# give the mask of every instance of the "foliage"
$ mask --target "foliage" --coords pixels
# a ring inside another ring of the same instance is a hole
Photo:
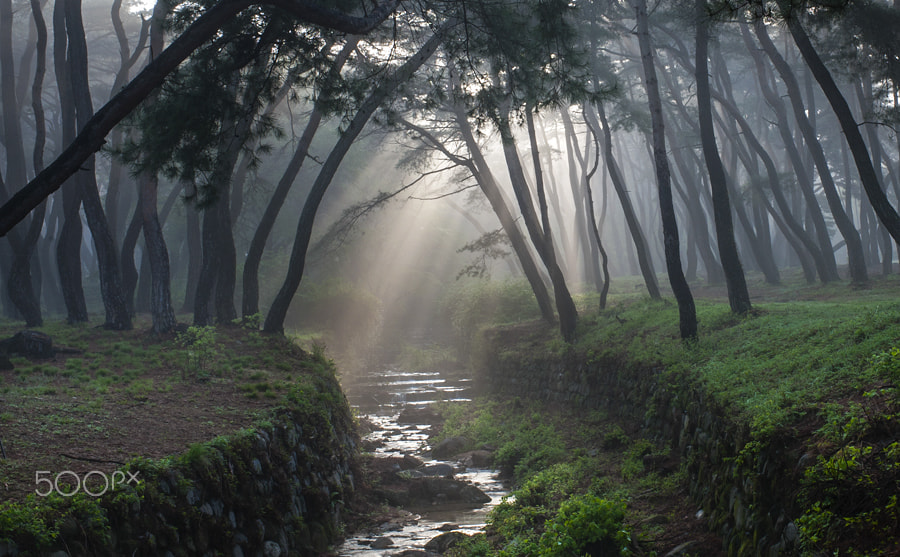
[[[186,379],[189,374],[199,380],[207,379],[209,375],[209,366],[220,351],[220,347],[217,342],[216,330],[214,326],[189,326],[185,332],[176,334],[177,343],[185,350],[184,356],[185,361],[182,371],[182,378]]]
[[[586,554],[612,555],[616,552],[623,555],[628,554],[629,534],[624,528],[625,508],[624,503],[605,500],[589,494],[568,499],[561,505],[557,515],[546,524],[544,533],[540,538],[538,555],[542,557],[560,557]]]
[[[842,404],[833,403],[822,406],[826,424],[818,431],[824,442],[835,443],[837,449],[824,445],[828,453],[818,455],[814,464],[805,470],[800,499],[804,510],[797,522],[804,551],[808,554],[833,553],[852,555],[880,555],[898,542],[897,533],[900,529],[900,507],[897,502],[900,491],[900,441],[896,441],[896,433],[900,428],[900,403],[895,386],[867,391],[861,400]],[[883,377],[889,377],[896,382],[900,361],[900,350],[893,347],[869,358],[869,367]]]
[[[538,405],[534,402],[526,403],[517,400],[501,403],[483,401],[474,409],[465,405],[445,405],[442,410],[446,421],[440,437],[462,436],[471,440],[474,445],[487,444],[498,446],[494,456],[494,464],[518,482],[556,463],[565,460],[567,455],[565,443],[560,431],[542,414]]]
[[[806,506],[804,513],[797,521],[804,550],[809,554],[835,553],[842,549],[841,555],[873,555],[880,554],[897,543],[896,535],[900,526],[900,507],[897,502],[900,491],[900,442],[896,441],[885,446],[866,444],[845,446],[829,457],[819,456],[816,464],[805,471],[802,498]]]
[[[526,280],[508,281],[496,281],[471,279],[458,281],[448,289],[440,303],[442,312],[448,315],[458,339],[458,348],[461,354],[468,353],[474,338],[480,329],[487,325],[516,322],[540,317],[539,309],[531,289]]]

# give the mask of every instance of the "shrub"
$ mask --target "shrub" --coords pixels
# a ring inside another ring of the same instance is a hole
[[[623,526],[625,511],[624,503],[606,500],[592,495],[584,495],[571,498],[562,504],[556,516],[547,522],[544,532],[540,539],[538,556],[543,557],[565,557],[588,554],[598,556],[627,555],[630,536]]]

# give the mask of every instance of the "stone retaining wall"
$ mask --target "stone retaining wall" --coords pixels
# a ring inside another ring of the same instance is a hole
[[[643,436],[667,443],[680,453],[689,475],[691,494],[709,520],[709,524],[722,535],[728,555],[791,555],[797,553],[798,530],[791,521],[794,511],[792,506],[798,479],[797,464],[801,456],[801,442],[783,436],[751,443],[749,424],[738,422],[726,409],[718,408],[706,391],[684,379],[671,376],[660,369],[630,369],[620,362],[610,360],[598,361],[575,355],[538,358],[500,351],[495,345],[492,355],[485,358],[480,377],[492,393],[599,409],[639,430]],[[488,336],[487,345],[490,353],[491,341]]]
[[[83,556],[87,555],[170,556],[256,556],[319,555],[338,538],[342,503],[354,486],[353,464],[357,440],[348,406],[333,378],[324,380],[314,402],[300,400],[290,407],[281,408],[257,427],[196,445],[183,455],[160,460],[133,460],[127,470],[138,473],[141,483],[110,491],[99,499],[75,498],[48,503],[57,505],[45,515],[58,517],[55,527],[59,531],[49,548],[24,527],[5,532],[0,526],[0,556],[26,555]]]

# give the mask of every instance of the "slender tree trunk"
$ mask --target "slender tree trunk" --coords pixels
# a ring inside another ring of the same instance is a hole
[[[589,110],[585,113],[586,119],[597,129],[602,130],[602,144],[605,166],[623,210],[624,216],[632,238],[642,276],[651,299],[660,299],[661,295],[659,289],[655,270],[653,266],[646,240],[636,214],[624,180],[612,149],[612,140],[611,129],[607,120],[605,109],[601,102],[595,105],[599,122],[595,118],[594,113]]]
[[[67,322],[72,323],[86,322],[88,318],[82,283],[81,259],[82,225],[80,214],[81,192],[75,177],[67,180],[62,190],[62,226],[58,228],[59,234],[56,249],[57,266],[61,290],[67,313]],[[53,17],[54,49],[54,63],[60,103],[60,113],[63,144],[69,144],[75,137],[76,117],[66,52],[68,40],[66,33],[65,0],[57,0],[54,6]]]
[[[772,88],[769,82],[769,73],[766,69],[762,56],[753,43],[746,26],[742,24],[741,28],[744,41],[754,60],[761,90],[768,103],[775,113],[778,123],[777,127],[790,162],[798,181],[800,191],[809,209],[811,217],[806,223],[811,224],[816,234],[819,246],[819,253],[823,259],[826,266],[825,273],[819,268],[820,277],[824,283],[839,279],[831,241],[826,224],[812,186],[812,178],[807,173],[798,149],[790,132],[792,128],[789,123],[783,101],[779,95]],[[787,218],[784,208],[780,207]]]
[[[38,263],[33,257],[44,219],[46,203],[42,203],[33,214],[31,219],[10,232],[8,237],[12,250],[12,259],[7,277],[6,291],[10,300],[24,319],[27,327],[37,327],[43,324],[38,287],[32,274],[33,263]],[[6,149],[7,179],[14,185],[24,185],[26,178],[26,167],[24,145],[20,123],[12,49],[12,8],[10,0],[1,0],[0,5],[0,86],[2,90],[3,106],[4,145]],[[38,1],[33,0],[31,5],[34,21],[35,44],[33,50],[38,57],[32,89],[35,124],[35,140],[32,163],[38,172],[43,166],[43,152],[45,136],[45,122],[41,98],[43,77],[46,63],[47,31]],[[7,188],[0,176],[0,201],[5,202],[8,198]]]
[[[543,320],[553,325],[557,323],[552,303],[544,281],[525,239],[520,231],[484,156],[475,139],[464,108],[458,104],[454,104],[452,108],[456,122],[473,162],[472,172],[498,218],[516,254],[537,301]]]
[[[653,149],[659,194],[660,214],[662,221],[666,262],[670,283],[679,307],[680,332],[682,339],[694,339],[697,335],[697,321],[694,301],[682,269],[678,232],[674,206],[672,198],[670,171],[667,157],[662,106],[650,39],[646,0],[634,0],[637,25],[637,34],[640,47],[644,84],[647,91],[653,137]]]
[[[744,315],[752,309],[749,294],[735,240],[728,189],[724,167],[720,158],[716,141],[712,114],[708,67],[708,19],[705,0],[695,0],[696,26],[696,72],[697,98],[702,148],[710,179],[719,253],[725,275],[729,301],[732,312]]]
[[[152,319],[152,331],[157,334],[169,333],[175,329],[176,321],[171,299],[170,272],[169,256],[157,210],[158,196],[158,176],[148,176],[141,181],[139,194],[142,225],[145,249],[150,268],[151,282],[150,308]],[[155,53],[163,51],[163,26],[168,4],[159,0],[155,6],[151,20],[150,39],[150,59],[151,63]]]
[[[786,86],[797,124],[816,166],[833,219],[846,243],[848,254],[849,269],[851,280],[858,284],[864,284],[869,280],[862,249],[861,239],[858,232],[844,210],[830,171],[824,151],[807,115],[806,109],[803,103],[800,88],[792,69],[777,50],[771,40],[762,21],[757,21],[755,27],[756,35]]]
[[[601,145],[598,131],[595,125],[592,125],[587,116],[590,110],[586,103],[583,110],[587,127],[591,134],[593,141],[595,156],[594,164],[590,171],[585,175],[584,183],[589,220],[597,249],[599,253],[601,270],[603,275],[602,280],[603,284],[599,291],[600,295],[599,310],[605,309],[610,285],[610,275],[608,265],[608,255],[603,246],[600,231],[595,213],[591,181],[599,165]]]
[[[325,161],[308,195],[300,216],[286,278],[271,307],[264,324],[264,331],[271,333],[283,333],[285,318],[292,299],[302,279],[308,247],[317,210],[345,155],[372,115],[385,99],[410,78],[416,70],[430,58],[441,43],[448,26],[439,30],[414,54],[390,76],[380,83],[363,102]]]
[[[797,13],[791,13],[792,7],[783,0],[779,0],[779,7],[784,17],[788,28],[802,56],[828,99],[839,122],[856,164],[861,182],[874,211],[882,223],[896,242],[900,242],[900,215],[890,203],[885,193],[880,186],[876,172],[858,125],[846,100],[809,39]]]
[[[575,224],[573,244],[580,246],[582,263],[584,268],[583,280],[596,286],[598,291],[602,290],[602,282],[599,278],[598,268],[592,264],[594,248],[593,234],[589,230],[587,211],[587,205],[585,201],[586,190],[583,186],[583,181],[578,171],[578,166],[585,167],[585,162],[579,150],[579,145],[572,120],[568,108],[560,106],[559,112],[563,122],[566,140],[570,188],[575,206]],[[563,230],[565,221],[558,218],[559,226]],[[575,254],[577,250],[573,247],[570,253]]]
[[[182,306],[182,312],[188,312],[193,313],[196,306],[195,301],[195,297],[198,289],[201,263],[202,259],[202,237],[199,213],[191,207],[186,207],[186,240],[188,255],[187,275],[184,298]]]
[[[323,115],[321,107],[315,105],[305,128],[298,141],[297,146],[268,203],[251,241],[244,264],[242,279],[242,317],[246,320],[251,316],[259,313],[259,269],[266,244],[286,198],[309,152],[309,148],[321,122]],[[340,72],[359,41],[360,37],[349,37],[332,64],[330,72],[331,76],[337,76]]]
[[[77,175],[82,190],[84,210],[91,231],[98,260],[102,298],[106,312],[105,327],[114,330],[127,330],[132,328],[130,316],[126,308],[122,290],[120,270],[113,240],[108,227],[97,187],[94,171],[94,158],[92,154],[87,160],[86,170]],[[68,37],[71,84],[79,128],[83,128],[93,115],[87,72],[87,48],[81,16],[81,0],[66,0],[65,14]]]
[[[528,187],[512,133],[508,117],[508,107],[504,107],[495,121],[500,135],[508,172],[520,211],[531,241],[549,274],[554,293],[555,304],[559,318],[561,335],[566,342],[574,341],[577,313],[562,272],[556,260],[551,237],[546,235],[546,230],[534,207],[531,193]],[[541,214],[545,213],[545,203],[541,208]]]

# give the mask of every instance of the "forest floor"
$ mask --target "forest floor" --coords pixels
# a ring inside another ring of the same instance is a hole
[[[52,336],[54,348],[69,348],[78,353],[60,353],[51,359],[29,360],[22,357],[11,357],[14,369],[0,371],[0,439],[5,455],[0,462],[0,502],[22,500],[31,493],[45,493],[54,481],[65,494],[75,490],[77,481],[89,477],[90,489],[96,493],[126,461],[136,457],[161,458],[184,452],[189,446],[251,426],[279,403],[284,388],[314,365],[309,355],[285,339],[264,336],[236,326],[198,331],[194,329],[160,338],[151,335],[147,321],[137,321],[133,331],[108,331],[90,324],[71,326],[50,322],[40,330]],[[0,324],[0,339],[7,338],[24,328],[21,324]]]
[[[108,331],[91,324],[72,326],[52,321],[40,329],[53,337],[54,345],[78,350],[45,360],[11,359],[15,369],[0,371],[0,439],[5,455],[0,462],[0,501],[22,501],[27,495],[47,489],[46,479],[56,480],[64,493],[75,488],[72,482],[92,474],[91,484],[111,475],[132,457],[161,458],[187,450],[191,445],[250,426],[278,404],[285,387],[319,362],[288,340],[266,336],[238,326],[158,338],[148,333],[149,322],[139,320],[131,332]],[[685,365],[696,365],[716,354],[743,356],[742,366],[754,374],[754,389],[774,392],[780,402],[771,419],[781,419],[805,399],[836,416],[858,399],[863,389],[888,384],[857,369],[874,354],[900,344],[900,277],[874,277],[867,289],[852,288],[846,281],[827,285],[806,285],[789,276],[781,286],[766,285],[750,276],[751,295],[757,310],[750,318],[733,317],[728,311],[725,287],[693,286],[702,325],[699,349]],[[655,361],[682,356],[673,301],[649,302],[637,283],[617,282],[618,291],[604,312],[586,309],[596,301],[588,297],[581,301],[580,343],[605,349],[630,350],[637,361]],[[662,479],[667,492],[651,485],[631,499],[629,510],[647,522],[639,525],[665,547],[693,541],[689,554],[716,555],[722,544],[709,533],[683,488]],[[535,351],[561,349],[543,325],[524,324],[506,329],[512,343],[532,337]],[[8,338],[25,327],[20,323],[0,323],[0,339]],[[722,382],[722,395],[751,401],[737,386]],[[765,400],[735,411],[752,413],[771,408]],[[736,339],[748,337],[756,344],[738,346]],[[722,366],[721,379],[738,375]],[[626,463],[610,461],[612,468]],[[762,367],[745,366],[750,360]],[[561,437],[573,439],[572,430]]]

